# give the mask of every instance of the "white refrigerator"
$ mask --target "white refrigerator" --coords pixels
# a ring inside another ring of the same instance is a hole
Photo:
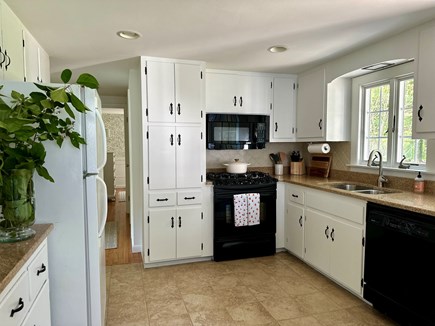
[[[101,175],[106,161],[106,140],[104,124],[101,115],[101,107],[97,91],[73,85],[74,92],[90,110],[85,114],[76,113],[75,129],[85,138],[87,144],[78,149],[72,146],[67,138],[60,149],[54,142],[44,142],[47,152],[45,166],[56,182],[52,183],[35,174],[35,208],[36,212],[35,223],[54,223],[54,228],[48,239],[49,271],[51,316],[52,325],[73,326],[105,326],[106,291],[104,230],[107,216],[107,190]],[[4,82],[0,94],[9,95],[13,89],[26,94],[38,89],[31,83]]]

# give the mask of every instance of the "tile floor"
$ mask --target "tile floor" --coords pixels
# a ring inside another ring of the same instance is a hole
[[[326,326],[353,325],[396,325],[392,321],[381,315],[355,296],[349,293],[287,252],[281,252],[274,256],[223,262],[205,262],[147,269],[140,264],[113,265],[107,267],[107,326],[172,325],[292,325]]]

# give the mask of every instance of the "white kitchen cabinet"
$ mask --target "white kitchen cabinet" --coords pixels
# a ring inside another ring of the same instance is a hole
[[[289,142],[295,140],[296,130],[296,77],[273,77],[273,94],[272,115],[272,119],[270,119],[270,142]]]
[[[2,326],[34,325],[43,326],[51,326],[48,270],[47,240],[44,240],[39,246],[20,270],[16,274],[0,295],[0,320]]]
[[[363,246],[365,211],[365,202],[354,199],[319,191],[310,190],[305,193],[306,206],[305,211],[304,236],[304,245],[305,249],[304,258],[307,262],[357,294],[361,294],[362,289],[361,284],[363,269]]]
[[[419,37],[419,52],[417,60],[417,72],[416,77],[414,102],[413,125],[413,134],[414,138],[435,138],[435,126],[434,122],[435,118],[435,94],[433,90],[433,78],[435,74],[435,67],[433,64],[433,59],[435,55],[435,27],[433,26],[429,28],[421,31]]]
[[[202,180],[201,157],[199,154],[202,150],[201,126],[184,126],[152,125],[148,127],[148,148],[149,190],[201,187]]]
[[[287,184],[286,190],[286,194],[285,233],[285,248],[299,258],[303,259],[304,254],[304,192],[302,188],[293,185]]]
[[[296,136],[298,141],[346,141],[350,140],[350,126],[351,78],[338,78],[326,84],[325,75],[325,68],[321,67],[307,72],[298,76],[298,86],[296,116],[297,131]]]
[[[202,72],[201,65],[197,64],[167,62],[163,61],[154,61],[150,60],[146,62],[147,105],[148,122],[175,122],[200,123],[202,118],[201,95],[201,86]]]
[[[272,77],[268,75],[254,74],[249,74],[235,71],[207,70],[206,77],[206,112],[215,113],[242,114],[253,114],[270,115],[270,110],[272,103]]]
[[[35,38],[25,29],[23,32],[24,58],[24,68],[25,81],[30,82],[48,83],[50,81],[49,74],[50,76],[49,57],[45,51],[39,44]]]
[[[201,239],[202,225],[202,210],[198,205],[193,207],[187,207],[150,209],[149,214],[148,226],[149,238],[149,245],[148,254],[150,262],[155,262],[198,257],[202,256],[202,243]]]
[[[23,41],[22,35],[24,27],[20,20],[18,18],[6,4],[2,1],[0,4],[1,39],[0,44],[0,76],[2,80],[17,81],[24,81],[24,66]]]

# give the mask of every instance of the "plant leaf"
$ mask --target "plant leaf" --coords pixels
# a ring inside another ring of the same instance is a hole
[[[80,99],[72,93],[69,94],[70,100],[70,101],[72,104],[76,109],[78,111],[82,113],[83,113],[87,110],[86,106],[82,103]]]
[[[71,108],[70,107],[66,102],[65,105],[65,110],[70,117],[74,119],[75,119],[75,116]]]
[[[54,180],[50,175],[46,168],[42,166],[36,166],[36,170],[39,175],[49,181],[54,182]]]
[[[34,84],[35,86],[40,89],[47,92],[47,91],[51,91],[56,89],[57,88],[48,86],[35,83]]]
[[[62,71],[61,75],[61,79],[65,84],[69,82],[71,78],[72,74],[72,71],[70,69],[66,69]]]
[[[68,101],[68,97],[66,92],[64,88],[58,88],[58,89],[51,91],[50,96],[53,101],[63,103]]]
[[[76,82],[77,84],[93,89],[98,89],[99,85],[99,83],[95,77],[90,74],[86,73],[82,73],[78,78]]]

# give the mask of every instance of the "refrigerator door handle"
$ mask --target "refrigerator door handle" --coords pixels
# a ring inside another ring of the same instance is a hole
[[[102,209],[101,210],[102,218],[101,225],[99,226],[98,235],[100,239],[104,231],[107,219],[108,208],[107,193],[107,188],[105,183],[103,179],[98,176],[96,176],[96,182],[101,184],[101,189],[103,189],[103,194],[99,194],[98,199],[100,201],[99,205]]]
[[[107,140],[105,128],[103,120],[101,114],[97,108],[97,110],[95,110],[98,126],[99,124],[101,131],[101,137],[100,139],[102,147],[102,152],[103,156],[101,160],[101,162],[97,162],[97,169],[98,171],[102,169],[105,165],[107,160]]]

